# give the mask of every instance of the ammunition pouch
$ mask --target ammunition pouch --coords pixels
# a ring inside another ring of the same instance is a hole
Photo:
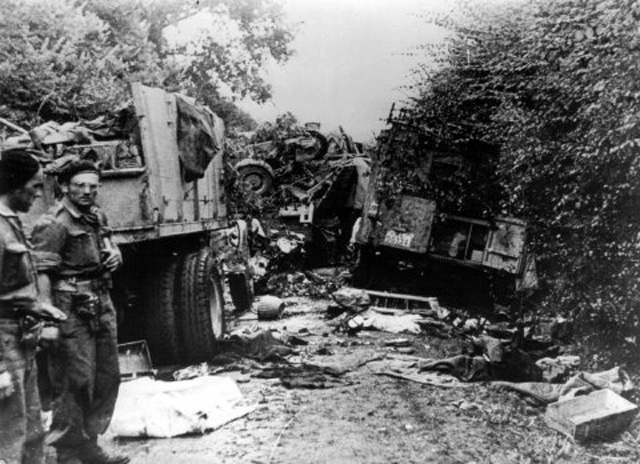
[[[98,329],[99,303],[99,298],[95,294],[86,292],[74,293],[71,295],[72,301],[72,311],[76,314],[78,318],[84,321],[88,325],[90,332],[95,333]]]
[[[38,344],[43,327],[43,323],[38,318],[28,315],[20,317],[19,321],[21,341],[25,349],[30,350],[35,350]]]
[[[0,301],[0,319],[11,321],[18,325],[20,340],[23,346],[27,350],[32,350],[36,348],[44,325],[41,319],[35,313],[25,314],[25,306],[29,305],[22,301],[17,303],[13,301]]]
[[[103,276],[93,278],[79,277],[63,277],[54,282],[52,286],[54,290],[65,293],[71,297],[71,312],[87,324],[90,333],[96,333],[99,329],[99,319],[102,311],[101,302],[99,295],[104,292],[108,292],[110,285],[110,279]]]

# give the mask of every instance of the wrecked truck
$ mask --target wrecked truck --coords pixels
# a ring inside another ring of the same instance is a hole
[[[421,188],[410,189],[405,186],[389,201],[379,201],[380,192],[376,191],[377,181],[381,174],[383,160],[402,155],[403,151],[418,150],[422,161],[417,179],[427,185],[434,176],[456,175],[463,176],[474,170],[474,164],[469,161],[469,157],[434,145],[432,136],[401,110],[396,117],[392,108],[388,121],[390,126],[379,139],[377,154],[373,158],[373,164],[368,191],[355,236],[359,249],[358,261],[354,273],[354,284],[363,287],[380,286],[378,277],[383,269],[398,269],[400,276],[396,282],[389,278],[389,273],[383,272],[388,281],[382,285],[400,286],[405,291],[420,293],[427,289],[442,298],[469,306],[488,307],[500,306],[509,307],[515,302],[514,296],[521,290],[536,288],[538,284],[534,256],[529,252],[527,244],[527,223],[521,219],[506,217],[477,218],[453,214],[441,210],[433,195],[415,195],[415,191],[429,191]]]
[[[229,282],[236,302],[251,303],[249,276],[239,264],[243,253],[238,244],[246,242],[239,235],[242,229],[228,215],[222,183],[223,122],[211,110],[184,96],[134,83],[131,87],[134,104],[117,116],[116,138],[104,137],[105,123],[98,128],[63,125],[56,133],[43,126],[31,131],[32,145],[39,150],[46,177],[44,199],[36,203],[25,219],[28,228],[57,201],[60,192],[54,176],[70,159],[85,158],[98,162],[103,172],[98,201],[109,219],[114,241],[122,250],[125,266],[114,274],[112,296],[118,312],[121,341],[146,339],[153,358],[158,363],[192,362],[210,358],[225,330],[222,262],[226,261],[235,276]]]
[[[345,254],[354,223],[362,208],[370,170],[370,158],[364,151],[362,144],[357,143],[341,128],[336,132],[322,133],[318,123],[308,123],[303,127],[295,127],[285,134],[268,133],[265,140],[255,141],[255,135],[237,149],[234,168],[237,173],[237,185],[246,192],[258,196],[265,206],[258,214],[269,230],[284,231],[284,237],[294,244],[303,243],[306,249],[306,266],[311,267],[337,264],[341,256]]]

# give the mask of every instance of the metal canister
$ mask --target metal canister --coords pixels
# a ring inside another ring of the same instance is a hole
[[[273,296],[264,296],[259,299],[257,307],[257,314],[259,320],[273,320],[279,318],[279,317],[284,309],[284,301],[277,297]]]

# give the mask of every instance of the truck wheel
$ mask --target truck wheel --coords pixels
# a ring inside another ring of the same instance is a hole
[[[248,190],[260,195],[268,193],[272,190],[274,179],[272,173],[262,165],[255,164],[243,166],[238,168],[238,174],[240,185],[241,185]]]
[[[253,291],[251,278],[248,272],[241,273],[227,273],[227,278],[232,301],[237,312],[244,312],[250,310],[252,306],[254,296]]]
[[[177,258],[173,258],[168,261],[163,262],[150,272],[148,280],[144,290],[144,318],[146,337],[153,361],[162,364],[176,364],[179,360],[179,341],[174,306],[174,292],[178,262]]]
[[[222,338],[225,330],[223,293],[219,274],[215,267],[213,258],[208,250],[202,250],[185,256],[181,270],[179,291],[180,323],[180,329],[183,357],[186,362],[196,362],[208,359],[216,352],[216,341]]]

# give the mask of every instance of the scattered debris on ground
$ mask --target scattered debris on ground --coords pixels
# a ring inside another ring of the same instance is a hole
[[[405,462],[423,462],[427,454],[430,462],[515,462],[527,455],[535,462],[610,462],[635,462],[640,425],[632,408],[619,401],[607,402],[603,411],[595,401],[587,421],[579,421],[573,433],[567,424],[573,418],[564,419],[563,431],[548,418],[562,392],[570,399],[581,399],[580,393],[613,391],[626,398],[633,385],[621,367],[597,374],[583,373],[580,357],[569,354],[566,346],[561,345],[557,356],[538,356],[549,352],[548,345],[535,342],[560,343],[537,330],[533,320],[525,324],[472,315],[455,308],[445,308],[435,300],[402,310],[360,289],[343,288],[331,300],[304,297],[282,298],[285,309],[276,320],[238,319],[229,322],[235,330],[223,340],[219,354],[207,362],[171,371],[173,378],[182,380],[215,377],[230,377],[243,394],[239,406],[259,406],[243,419],[232,421],[207,439],[209,452],[234,464],[243,460],[263,462],[273,449],[276,431],[285,430],[277,445],[280,462],[303,459],[296,449],[303,440],[308,453],[324,453],[319,461],[307,455],[308,462],[325,462],[327,440],[354,435],[376,441],[368,447],[387,446]],[[438,322],[438,335],[434,335],[433,325],[420,324],[420,332],[399,334],[371,328],[350,331],[332,323],[344,315],[365,317],[368,313],[401,319],[407,315]],[[496,366],[509,360],[514,339],[537,369],[536,382],[495,381],[486,375],[503,372]],[[589,435],[584,442],[579,427],[596,417],[601,417],[595,430],[611,430],[611,434]],[[336,450],[336,462],[345,461],[345,451]],[[411,441],[416,433],[423,437],[417,445]],[[331,314],[330,307],[339,307],[340,315]],[[474,381],[473,371],[487,380]],[[317,449],[312,438],[321,433]],[[530,394],[542,392],[543,402]],[[352,462],[363,462],[364,457],[352,457]],[[606,419],[621,412],[621,419]],[[481,370],[468,369],[477,362]],[[460,447],[461,440],[474,446]],[[494,441],[510,448],[494,447]],[[378,462],[370,455],[365,462]],[[134,441],[125,446],[137,449]],[[378,313],[379,308],[395,311]],[[252,451],[245,447],[254,442]]]

